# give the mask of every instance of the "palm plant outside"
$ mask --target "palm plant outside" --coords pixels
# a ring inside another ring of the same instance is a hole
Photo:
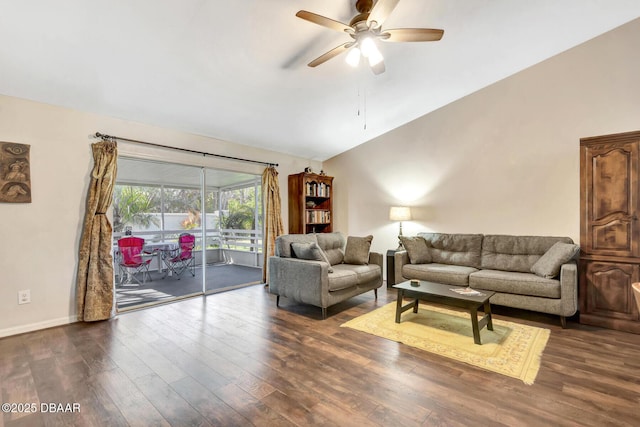
[[[227,229],[237,229],[250,230],[255,228],[255,218],[253,205],[242,205],[236,200],[230,200],[227,214],[222,213],[221,220],[222,228]]]
[[[168,214],[184,214],[185,218],[180,222],[180,226],[186,230],[198,229],[202,226],[201,209],[201,190],[180,188],[148,186],[122,185],[115,185],[113,199],[114,221],[113,228],[115,232],[123,232],[127,226],[131,226],[135,229],[147,229],[152,226],[160,227],[160,221],[158,213],[163,211]],[[256,217],[254,209],[256,204],[256,192],[253,187],[244,188],[218,192],[207,192],[205,199],[207,212],[213,212],[218,210],[218,197],[221,197],[218,226],[222,229],[233,230],[252,230],[256,228]],[[262,223],[261,214],[258,219],[258,226]],[[251,238],[251,243],[255,243],[255,239]]]
[[[160,222],[158,218],[152,214],[156,204],[154,194],[148,191],[144,191],[141,187],[127,186],[122,186],[116,185],[114,189],[113,204],[114,213],[113,215],[114,221],[113,228],[115,232],[123,232],[126,225],[138,225],[144,228],[148,228],[152,225],[159,226]]]
[[[222,229],[233,230],[252,230],[256,229],[255,200],[255,191],[251,188],[241,190],[237,190],[227,195],[233,197],[226,201],[227,208],[226,213],[224,211],[220,213],[220,223]],[[256,239],[252,237],[249,240],[252,245],[256,243]],[[261,222],[261,216],[257,219]]]

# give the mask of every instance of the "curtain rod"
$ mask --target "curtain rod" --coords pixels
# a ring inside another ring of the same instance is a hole
[[[273,163],[235,157],[218,154],[211,153],[188,149],[147,142],[138,140],[103,134],[99,132],[95,132],[95,138],[101,138],[104,140],[118,140],[130,142],[140,144],[163,148],[187,152],[191,153],[200,154],[206,156],[210,156],[232,160],[252,163],[261,164],[271,167],[272,166],[277,167],[279,163]]]

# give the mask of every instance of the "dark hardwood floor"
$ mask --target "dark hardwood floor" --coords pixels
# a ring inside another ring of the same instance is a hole
[[[495,317],[550,328],[551,333],[534,386],[419,350],[339,326],[346,321],[395,299],[395,290],[380,289],[377,302],[371,292],[331,308],[323,322],[319,308],[295,304],[283,297],[279,310],[274,299],[262,285],[236,290],[124,314],[110,321],[91,324],[81,323],[0,339],[0,385],[3,403],[36,404],[37,413],[5,412],[0,420],[0,427],[31,426],[125,426],[129,425],[218,426],[368,426],[466,426],[470,425],[513,426],[636,426],[640,424],[640,336],[568,322],[568,329],[562,330],[556,317],[494,307]],[[61,412],[65,404],[79,404],[80,412]],[[41,413],[41,403],[63,404],[52,409]]]

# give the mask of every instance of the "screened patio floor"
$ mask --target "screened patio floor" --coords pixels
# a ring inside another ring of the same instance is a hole
[[[187,271],[183,272],[179,280],[174,275],[163,278],[163,274],[156,271],[150,271],[151,281],[147,280],[144,284],[140,285],[135,282],[131,284],[116,284],[116,300],[118,311],[122,311],[152,304],[165,302],[202,292],[202,270],[198,265],[194,277]],[[262,283],[262,269],[258,267],[253,267],[234,264],[219,263],[206,266],[206,293],[214,293]]]

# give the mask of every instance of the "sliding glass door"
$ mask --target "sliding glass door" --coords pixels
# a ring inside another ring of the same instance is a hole
[[[231,174],[221,170],[205,169],[206,198],[216,202],[215,208],[209,211],[206,230],[209,252],[208,259],[215,261],[209,269],[204,291],[208,293],[231,289],[248,284],[261,282],[262,250],[262,210],[260,177],[249,174]]]
[[[128,158],[119,158],[113,205],[115,278],[118,310],[122,310],[200,294],[220,291],[259,282],[261,278],[262,212],[260,177],[249,174],[209,169],[200,167]],[[140,258],[144,265],[141,271],[134,271],[125,264],[117,242],[126,236],[144,239],[143,252]],[[188,240],[193,236],[195,243],[190,247],[181,243],[181,238]]]

